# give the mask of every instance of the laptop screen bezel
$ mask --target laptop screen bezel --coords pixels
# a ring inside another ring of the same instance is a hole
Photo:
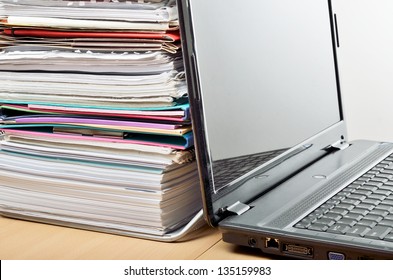
[[[336,20],[331,1],[327,0],[328,4],[330,21],[331,39],[336,78],[336,83],[340,120],[328,128],[297,145],[267,163],[258,171],[259,175],[268,172],[268,176],[249,177],[231,184],[215,193],[211,169],[212,165],[206,131],[206,126],[199,82],[198,60],[195,49],[192,18],[189,4],[189,0],[177,0],[184,62],[188,88],[196,151],[205,217],[210,225],[215,226],[227,215],[226,210],[229,206],[237,202],[247,203],[260,196],[267,191],[327,154],[330,145],[339,141],[346,141],[347,136],[342,105],[337,58],[338,37]],[[261,189],[262,180],[265,187]]]

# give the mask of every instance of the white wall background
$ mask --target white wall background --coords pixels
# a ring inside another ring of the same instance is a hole
[[[393,0],[334,0],[333,3],[338,19],[341,46],[338,51],[338,56],[344,111],[348,127],[348,135],[350,140],[363,139],[393,141]]]

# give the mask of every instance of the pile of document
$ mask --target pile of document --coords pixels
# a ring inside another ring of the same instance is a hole
[[[131,235],[138,233],[162,236],[184,226],[201,208],[199,184],[193,149],[193,140],[175,1],[169,0],[130,1],[112,0],[99,1],[27,0],[0,0],[0,122],[0,213],[8,216],[70,226]]]

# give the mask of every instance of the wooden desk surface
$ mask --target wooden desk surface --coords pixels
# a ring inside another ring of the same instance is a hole
[[[37,259],[42,260],[53,259],[60,260],[65,259],[77,260],[81,259],[98,260],[127,260],[132,259],[136,260],[163,259],[171,260],[175,259],[188,260],[198,259],[202,260],[223,259],[260,259],[267,258],[258,250],[254,250],[225,243],[221,240],[221,233],[217,230],[206,226],[197,231],[190,236],[190,240],[176,243],[165,243],[95,232],[18,220],[0,217],[0,259],[6,260],[16,259],[21,260]]]

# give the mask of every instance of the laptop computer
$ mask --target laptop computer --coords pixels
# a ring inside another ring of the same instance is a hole
[[[363,140],[347,142],[346,126],[342,106],[336,52],[339,45],[338,18],[330,0],[178,0],[186,71],[204,204],[205,217],[211,226],[219,227],[226,242],[258,248],[265,253],[304,259],[374,259],[393,258],[393,155],[393,144]]]

